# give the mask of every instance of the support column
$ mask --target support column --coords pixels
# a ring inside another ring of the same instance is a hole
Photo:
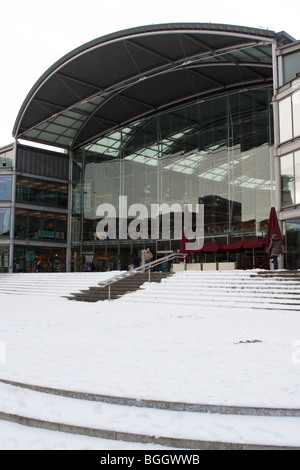
[[[69,171],[68,194],[68,205],[67,228],[67,238],[66,261],[66,272],[71,272],[71,241],[72,219],[72,182],[73,160],[73,154],[72,150],[69,150]]]
[[[10,217],[10,233],[9,256],[9,268],[8,272],[13,273],[14,248],[15,228],[15,212],[16,190],[16,173],[17,151],[17,141],[15,138],[14,151],[14,160],[13,165],[12,184],[11,202]]]

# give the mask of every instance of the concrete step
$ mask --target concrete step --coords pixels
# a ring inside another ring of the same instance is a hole
[[[96,302],[102,300],[106,300],[110,297],[111,300],[114,300],[130,292],[137,291],[144,283],[149,281],[149,273],[136,273],[138,274],[131,275],[123,279],[118,280],[110,285],[110,293],[108,285],[104,287],[98,286],[99,287],[93,286],[86,290],[82,290],[78,293],[73,292],[70,296],[66,296],[70,300],[90,302]],[[155,272],[150,274],[150,278],[152,283],[158,283],[172,275],[171,273],[163,273]]]
[[[0,420],[12,422],[35,428],[121,441],[159,444],[163,446],[186,449],[211,450],[300,449],[300,409],[260,408],[212,405],[197,403],[182,403],[145,400],[123,397],[115,397],[96,395],[68,390],[61,390],[0,380]]]

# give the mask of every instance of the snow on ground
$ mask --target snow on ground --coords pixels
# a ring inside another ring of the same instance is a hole
[[[300,345],[299,312],[243,308],[216,307],[196,305],[156,304],[139,302],[137,293],[136,302],[127,302],[121,299],[111,302],[84,303],[71,301],[63,298],[0,294],[0,378],[14,381],[65,389],[108,395],[194,403],[267,407],[300,408],[300,368],[299,353]],[[0,448],[18,447],[18,433],[13,437],[17,425],[2,422],[0,426]],[[60,446],[63,438],[41,441],[34,437],[27,446]],[[147,289],[157,289],[153,283]],[[113,443],[118,446],[123,443]]]

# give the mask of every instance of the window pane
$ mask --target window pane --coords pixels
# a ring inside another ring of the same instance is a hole
[[[28,187],[28,202],[32,203],[41,204],[42,204],[42,188],[43,184],[42,181],[31,179],[33,180],[29,180]]]
[[[300,151],[296,151],[294,155],[295,163],[295,190],[296,200],[296,204],[300,204]]]
[[[49,239],[54,239],[55,237],[55,215],[54,213],[50,213],[46,212],[48,213],[43,213],[43,225],[42,238]]]
[[[57,205],[57,201],[56,184],[55,182],[48,182],[44,181],[44,192],[43,203],[49,205]]]
[[[59,240],[66,240],[67,226],[67,215],[63,214],[56,214],[56,229],[55,238]]]
[[[28,191],[28,179],[24,177],[19,177],[18,175],[16,185],[16,200],[19,201],[28,201],[28,196],[29,198]]]
[[[61,184],[57,183],[57,205],[63,207],[67,207],[68,205],[68,186],[65,184]]]
[[[291,97],[289,97],[279,102],[279,113],[280,135],[280,142],[283,142],[292,139],[292,125],[291,102]]]
[[[294,171],[293,158],[293,154],[289,154],[281,157],[281,178],[282,200],[282,206],[284,207],[288,206],[293,205],[295,201],[294,188]]]
[[[8,272],[9,260],[9,248],[5,246],[1,247],[0,245],[0,272]]]
[[[29,238],[33,238],[35,239],[40,238],[41,233],[42,229],[42,219],[41,212],[39,211],[33,211],[29,210],[28,213],[28,226]]]
[[[2,175],[1,177],[0,175],[0,200],[11,200],[11,188],[12,180],[11,176]]]
[[[294,79],[299,71],[300,51],[297,51],[283,56],[283,64],[284,80],[284,84]]]
[[[27,213],[28,211],[24,209],[16,209],[15,214],[15,237],[24,239],[28,238],[27,223]]]
[[[13,165],[14,154],[14,150],[10,150],[6,152],[0,154],[0,166],[3,167],[12,167]]]
[[[10,209],[4,208],[0,208],[0,234],[1,238],[3,236],[8,237],[10,233]]]
[[[300,90],[295,93],[294,94],[292,98],[293,112],[293,127],[294,137],[300,136]]]

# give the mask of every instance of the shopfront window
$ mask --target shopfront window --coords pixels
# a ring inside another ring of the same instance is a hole
[[[0,200],[6,201],[10,201],[11,200],[12,184],[12,177],[8,175],[0,175]]]
[[[66,249],[57,248],[43,247],[15,246],[14,251],[14,272],[23,272],[25,273],[36,272],[37,264],[39,261],[40,265],[40,272],[65,272],[66,266]]]

